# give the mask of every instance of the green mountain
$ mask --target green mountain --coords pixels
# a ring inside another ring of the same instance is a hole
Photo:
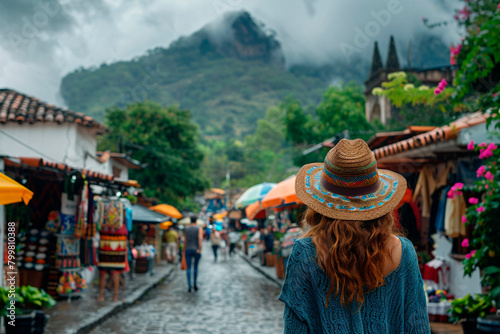
[[[368,77],[370,62],[361,58],[355,62],[355,66],[336,61],[328,65],[317,66],[305,63],[287,68],[281,46],[273,31],[258,23],[246,12],[235,12],[226,15],[221,20],[209,24],[190,36],[180,38],[167,48],[156,48],[133,60],[101,65],[97,68],[81,68],[65,76],[62,80],[60,90],[66,104],[70,108],[90,115],[102,121],[106,109],[115,106],[123,108],[129,103],[148,100],[167,105],[177,104],[180,108],[189,110],[204,135],[212,136],[233,136],[240,138],[255,131],[257,119],[263,119],[268,108],[279,104],[288,95],[292,95],[306,106],[317,104],[328,85],[334,82],[353,80],[360,84]],[[439,38],[428,34],[417,35],[413,47],[413,66],[430,67],[445,64],[449,57],[448,49]]]
[[[280,44],[275,38],[273,33],[254,21],[247,12],[227,14],[221,22],[209,24],[189,37],[182,37],[166,48],[158,48],[148,51],[146,55],[131,60],[102,65],[98,68],[80,69],[65,76],[62,81],[60,90],[68,107],[103,120],[105,109],[115,105],[122,108],[127,104],[135,101],[150,100],[166,105],[177,104],[182,108],[190,110],[194,120],[205,135],[233,135],[241,137],[255,130],[257,120],[263,118],[268,107],[279,104],[286,96],[291,94],[305,105],[316,104],[321,98],[323,92],[338,71],[346,73],[339,78],[361,82],[367,72],[361,65],[356,73],[351,73],[341,64],[334,66],[314,67],[305,65],[287,69]]]

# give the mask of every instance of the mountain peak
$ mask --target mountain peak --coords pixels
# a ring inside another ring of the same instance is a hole
[[[280,43],[275,38],[275,33],[271,30],[265,28],[264,24],[257,24],[250,14],[244,11],[226,13],[221,19],[210,23],[189,37],[182,37],[171,45],[174,48],[198,48],[201,53],[205,54],[214,52],[222,56],[233,57],[245,61],[259,60],[279,66],[283,68],[285,62]]]

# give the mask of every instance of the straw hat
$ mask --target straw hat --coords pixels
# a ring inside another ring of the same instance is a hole
[[[314,163],[303,166],[296,177],[296,193],[299,199],[315,211],[330,218],[346,220],[370,220],[378,218],[395,209],[404,195],[406,188],[406,180],[399,174],[386,170],[377,170],[375,157],[364,140],[359,139],[353,140],[342,139],[337,145],[328,152],[324,163]]]

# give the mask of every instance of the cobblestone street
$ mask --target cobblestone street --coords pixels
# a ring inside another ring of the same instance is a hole
[[[165,333],[281,333],[283,329],[283,304],[277,300],[280,290],[278,286],[256,271],[239,256],[235,255],[227,260],[221,259],[218,263],[214,263],[213,256],[209,245],[205,244],[202,258],[200,262],[198,280],[199,291],[190,293],[187,290],[186,273],[177,269],[166,282],[154,289],[137,304],[109,319],[93,330],[92,334],[118,334]]]

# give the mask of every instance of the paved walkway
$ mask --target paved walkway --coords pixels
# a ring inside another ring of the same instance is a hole
[[[109,319],[96,328],[90,333],[97,334],[130,334],[153,333],[225,333],[257,333],[262,334],[283,332],[283,304],[277,300],[280,290],[277,285],[252,268],[238,254],[214,264],[212,254],[208,244],[205,244],[202,258],[200,262],[199,273],[198,292],[187,293],[186,272],[177,270],[171,275],[170,279],[153,290],[137,304]]]
[[[274,267],[262,266],[260,262],[261,262],[260,257],[256,256],[252,258],[250,256],[246,255],[241,251],[238,250],[237,253],[250,265],[256,270],[276,284],[281,288],[282,284],[283,284],[284,280],[277,277],[276,268]]]
[[[143,274],[137,275],[133,281],[126,279],[126,289],[119,292],[120,301],[112,302],[112,292],[108,291],[105,294],[105,302],[97,302],[98,290],[97,284],[90,284],[89,288],[85,291],[80,299],[69,301],[60,301],[52,308],[46,311],[50,317],[45,333],[64,334],[87,333],[98,323],[118,312],[133,304],[142,296],[172,272],[172,265],[155,266],[154,275]]]

